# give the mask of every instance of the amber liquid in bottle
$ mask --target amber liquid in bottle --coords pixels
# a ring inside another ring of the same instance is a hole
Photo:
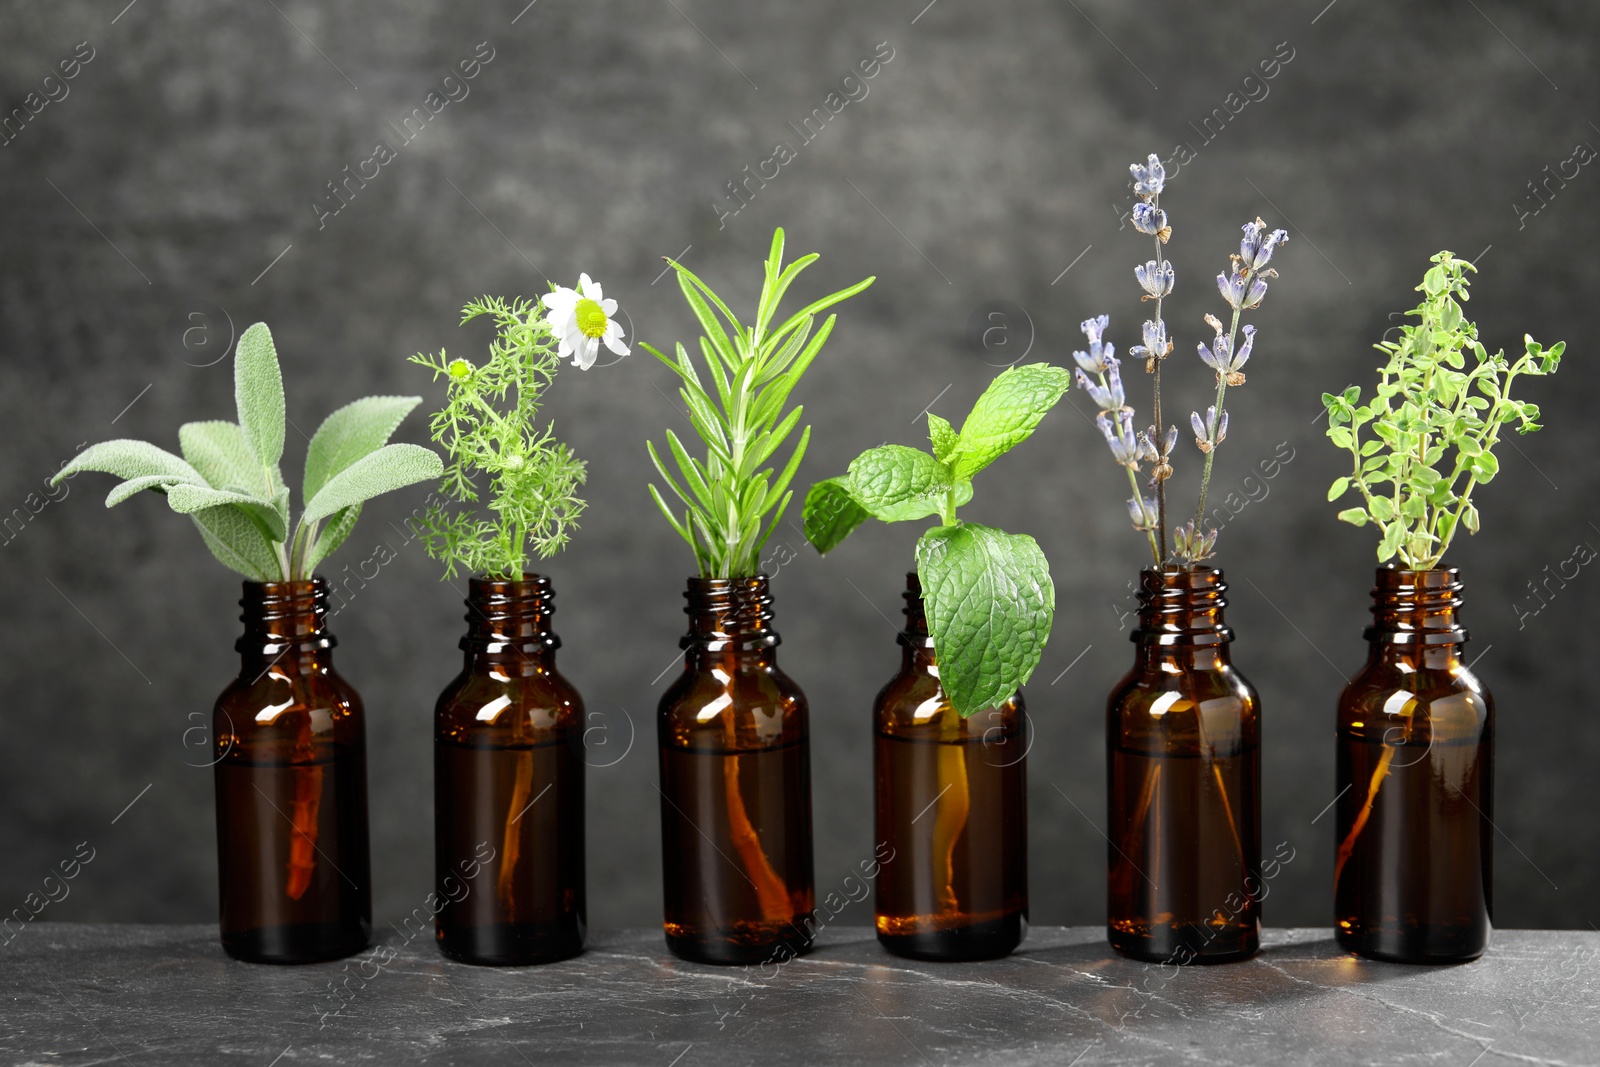
[[[330,660],[335,638],[325,630],[326,586],[321,578],[306,582],[244,583],[240,675],[219,697],[213,713],[219,873],[221,942],[227,954],[242,960],[267,963],[305,963],[351,955],[369,944],[371,917],[363,707],[357,693],[335,671]]]
[[[878,695],[874,710],[874,756],[877,842],[883,861],[876,880],[876,926],[879,943],[897,955],[933,961],[981,960],[1006,956],[1021,943],[1027,928],[1026,722],[1022,695],[963,720],[943,696],[916,572],[907,574],[906,628],[897,638],[903,649],[901,669]]]
[[[550,628],[553,595],[548,578],[537,576],[518,581],[476,578],[470,581],[463,671],[440,696],[435,715],[435,859],[437,896],[443,903],[436,920],[436,941],[445,956],[467,963],[499,965],[535,964],[568,958],[582,951],[586,934],[584,709],[580,695],[556,669],[555,652],[561,642]]]
[[[1113,691],[1108,704],[1108,939],[1117,952],[1139,959],[1166,963],[1219,962],[1248,958],[1259,948],[1261,881],[1260,838],[1259,697],[1228,658],[1232,632],[1223,622],[1225,584],[1220,571],[1200,566],[1141,572],[1135,666]]]
[[[1460,660],[1467,635],[1458,620],[1461,584],[1457,570],[1406,571],[1390,566],[1377,570],[1368,662],[1343,691],[1338,707],[1335,885],[1336,936],[1343,948],[1372,958],[1411,963],[1443,963],[1473,960],[1485,951],[1491,934],[1493,710],[1492,697]]]
[[[664,883],[664,929],[669,949],[684,959],[717,964],[776,963],[810,949],[814,906],[807,703],[798,686],[778,668],[767,577],[690,580],[686,595],[691,628],[683,640],[685,671],[661,698],[658,720]]]

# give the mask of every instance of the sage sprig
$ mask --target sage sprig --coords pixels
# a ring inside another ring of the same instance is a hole
[[[234,351],[237,423],[222,421],[192,422],[179,428],[181,457],[145,442],[123,438],[90,446],[59,471],[52,483],[81,471],[99,471],[125,479],[105,499],[109,508],[144,490],[165,496],[173,511],[191,516],[207,546],[221,563],[254,581],[303,580],[350,535],[364,501],[403,486],[437,477],[443,467],[438,456],[425,447],[386,442],[421,397],[367,397],[334,411],[310,440],[302,485],[303,510],[290,538],[290,494],[279,469],[285,441],[286,407],[280,365],[267,324],[258,322],[242,334]]]
[[[678,473],[675,478],[651,441],[646,443],[657,472],[685,508],[680,517],[652,483],[650,493],[674,530],[691,546],[701,578],[736,578],[758,574],[762,549],[793,496],[789,486],[809,442],[810,426],[805,427],[780,473],[765,465],[797,427],[804,408],[783,409],[791,393],[831,333],[837,316],[830,314],[813,335],[814,316],[868,288],[876,278],[871,277],[806,305],[775,328],[771,325],[783,297],[798,275],[819,257],[813,252],[783,267],[784,232],[780,227],[774,233],[754,322],[744,326],[722,299],[689,269],[669,258],[684,296],[704,331],[698,344],[712,389],[708,390],[684,346],[679,342],[673,359],[648,344],[641,345],[675,372],[690,420],[705,447],[705,460],[694,458],[670,428],[665,436]]]
[[[1473,265],[1441,250],[1415,290],[1425,294],[1419,307],[1407,313],[1420,321],[1402,327],[1399,341],[1383,341],[1373,347],[1388,357],[1372,400],[1363,404],[1359,386],[1321,396],[1329,417],[1328,438],[1351,455],[1352,472],[1333,481],[1328,500],[1336,501],[1356,488],[1363,503],[1341,511],[1337,517],[1358,527],[1373,523],[1381,534],[1376,556],[1381,563],[1397,556],[1408,569],[1425,570],[1437,567],[1459,528],[1476,534],[1480,517],[1471,497],[1476,487],[1492,480],[1500,468],[1494,452],[1504,426],[1515,421],[1518,434],[1539,430],[1539,406],[1511,397],[1512,381],[1521,376],[1543,376],[1556,372],[1566,344],[1560,341],[1547,350],[1525,333],[1524,354],[1512,363],[1502,350],[1491,355],[1478,338],[1478,326],[1463,315]]]
[[[928,413],[931,453],[893,443],[868,450],[851,462],[847,474],[814,484],[804,504],[805,534],[820,553],[827,554],[869,517],[893,523],[937,516],[940,521],[919,537],[915,557],[942,690],[963,719],[1008,700],[1030,678],[1039,661],[1053,621],[1054,592],[1047,561],[1033,538],[957,519],[957,508],[972,500],[974,476],[1031,435],[1047,413],[1072,386],[1072,377],[1065,369],[1041,363],[1011,368],[1001,373],[982,394],[958,431],[940,416]]]

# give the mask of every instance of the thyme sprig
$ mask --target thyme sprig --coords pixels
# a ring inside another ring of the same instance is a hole
[[[1502,350],[1491,356],[1478,338],[1478,325],[1466,319],[1461,305],[1469,299],[1467,273],[1476,267],[1441,250],[1415,290],[1425,294],[1420,306],[1407,313],[1420,321],[1402,327],[1400,339],[1373,346],[1388,357],[1372,401],[1362,404],[1360,387],[1321,396],[1329,415],[1328,438],[1351,455],[1352,472],[1333,481],[1327,499],[1334,502],[1356,488],[1363,505],[1342,510],[1337,517],[1356,526],[1375,524],[1381,533],[1377,554],[1380,563],[1397,556],[1407,568],[1421,571],[1437,567],[1459,529],[1477,533],[1480,514],[1470,498],[1477,486],[1491,481],[1500,468],[1494,452],[1503,428],[1514,420],[1518,434],[1539,430],[1539,406],[1511,398],[1512,381],[1521,376],[1543,376],[1557,371],[1565,342],[1546,349],[1525,333],[1523,355],[1512,363]],[[1361,428],[1368,427],[1372,437],[1362,440]],[[1471,352],[1474,364],[1468,369],[1466,353]]]

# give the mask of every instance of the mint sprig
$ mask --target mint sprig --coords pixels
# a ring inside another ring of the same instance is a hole
[[[897,444],[869,449],[850,463],[848,474],[814,484],[804,504],[804,533],[821,554],[831,551],[868,517],[894,523],[937,515],[939,523],[922,534],[916,548],[917,568],[944,695],[963,718],[1004,702],[1028,681],[1037,665],[1053,619],[1054,593],[1046,559],[1033,538],[958,520],[955,511],[973,498],[973,476],[1029,437],[1073,382],[1067,370],[1041,363],[1007,369],[983,392],[959,432],[938,415],[928,414],[931,453]]]

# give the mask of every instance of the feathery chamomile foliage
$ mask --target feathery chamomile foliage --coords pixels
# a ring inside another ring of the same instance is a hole
[[[556,337],[539,301],[484,296],[463,307],[462,325],[487,316],[497,328],[485,362],[479,365],[445,354],[416,354],[409,361],[427,368],[446,383],[446,402],[430,418],[430,432],[447,457],[439,487],[422,520],[423,543],[431,557],[443,561],[447,578],[461,571],[514,580],[522,579],[531,553],[548,559],[566,545],[586,504],[576,494],[585,479],[585,465],[554,433],[553,423],[536,423],[543,392],[552,383],[561,361]],[[477,504],[493,515],[484,518]]]
[[[790,394],[831,333],[837,317],[830,314],[813,335],[814,316],[871,286],[874,276],[808,304],[773,328],[772,323],[785,293],[801,272],[820,257],[813,252],[783,267],[784,232],[780,227],[774,232],[754,322],[745,326],[711,288],[681,264],[669,258],[683,293],[705,333],[699,340],[709,391],[682,343],[676,344],[675,359],[646,344],[642,346],[673,370],[683,382],[679,391],[706,452],[704,461],[693,457],[670,428],[665,435],[677,470],[676,478],[651,442],[646,444],[657,471],[686,510],[677,514],[653,483],[649,491],[671,526],[691,546],[701,578],[739,578],[758,574],[761,550],[793,496],[789,486],[808,445],[810,426],[805,427],[780,473],[766,465],[798,425],[803,408],[783,411]]]

